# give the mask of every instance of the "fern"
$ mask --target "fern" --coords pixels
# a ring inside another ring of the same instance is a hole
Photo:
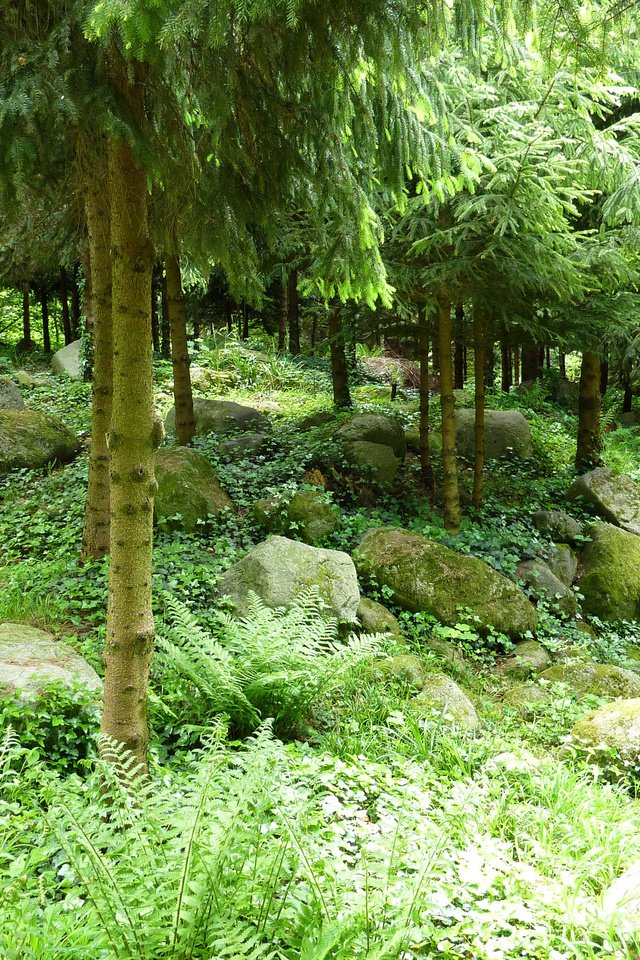
[[[240,731],[254,730],[262,718],[272,717],[278,731],[290,731],[303,721],[312,703],[335,687],[344,673],[378,653],[383,641],[382,636],[350,637],[345,643],[339,640],[337,622],[326,618],[323,603],[314,589],[302,594],[289,610],[271,610],[255,594],[250,596],[247,616],[240,619],[221,612],[216,614],[217,637],[204,630],[187,607],[170,597],[166,602],[172,625],[160,628],[158,643],[162,669],[167,672],[178,672],[197,693],[198,710],[208,722],[218,714],[226,714]]]

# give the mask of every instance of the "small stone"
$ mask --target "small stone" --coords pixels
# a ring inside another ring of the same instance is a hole
[[[403,637],[402,629],[396,617],[381,604],[367,597],[362,597],[357,610],[357,617],[363,628],[363,632],[372,634],[387,633],[399,638]]]
[[[406,453],[406,441],[403,427],[400,421],[395,418],[380,414],[357,414],[352,416],[341,425],[336,432],[336,438],[346,443],[364,442],[391,448],[397,458],[402,459]]]
[[[556,577],[548,565],[540,559],[532,559],[520,563],[517,568],[517,574],[529,587],[537,597],[547,599],[550,607],[568,617],[574,617],[577,609],[577,602],[574,592]]]
[[[258,455],[263,452],[267,438],[264,434],[258,433],[244,433],[230,440],[221,443],[219,449],[220,456],[225,460],[233,461],[233,462],[250,458]]]
[[[598,521],[586,529],[591,539],[581,554],[584,572],[579,582],[579,589],[583,596],[583,609],[586,614],[606,621],[633,620],[640,617],[640,537],[603,521]]]
[[[401,654],[376,663],[376,669],[384,678],[397,680],[417,691],[422,689],[429,676],[429,672],[423,661],[417,656],[410,654]]]
[[[474,706],[466,694],[457,683],[444,674],[431,674],[427,679],[420,693],[414,702],[419,707],[422,714],[427,715],[434,710],[441,712],[444,718],[452,720],[456,726],[468,731],[474,730],[479,725],[479,719]]]
[[[532,640],[527,640],[516,644],[512,657],[505,661],[500,672],[519,679],[526,679],[532,675],[540,673],[548,668],[551,662],[551,658],[549,654],[539,642]]]
[[[561,510],[539,510],[534,515],[533,519],[537,530],[549,536],[558,543],[573,544],[582,536],[582,525],[573,517]]]
[[[572,736],[578,741],[594,750],[596,758],[606,764],[611,761],[610,751],[615,751],[623,758],[635,763],[640,762],[640,698],[631,698],[609,703],[590,713],[579,721],[572,730]]]
[[[355,465],[371,472],[376,482],[383,486],[391,484],[395,479],[401,462],[395,455],[392,447],[366,441],[357,441],[346,444],[346,452]]]
[[[553,695],[549,687],[538,684],[523,684],[514,687],[505,694],[504,703],[519,714],[521,718],[528,721],[533,719],[544,710],[547,705],[553,700]]]
[[[196,431],[196,435],[205,435],[211,433],[223,435],[240,430],[258,432],[268,429],[269,423],[265,414],[255,408],[246,406],[230,401],[194,397],[193,404]],[[173,434],[175,430],[175,407],[172,407],[165,420],[167,433]]]

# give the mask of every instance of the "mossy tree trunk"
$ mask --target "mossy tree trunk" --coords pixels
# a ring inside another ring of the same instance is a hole
[[[486,335],[484,319],[480,310],[474,308],[473,327],[475,362],[475,403],[473,504],[477,509],[482,505],[485,455],[485,381],[486,359]]]
[[[168,300],[166,270],[166,265],[161,265],[159,273],[159,280],[161,295],[161,339],[160,350],[163,358],[169,358],[171,354],[171,329]]]
[[[289,272],[287,293],[288,303],[289,345],[289,350],[292,355],[299,355],[301,351],[300,338],[299,302],[298,291],[298,270],[294,268]]]
[[[421,474],[426,493],[432,500],[435,492],[435,480],[433,468],[431,461],[429,443],[429,416],[430,394],[429,369],[429,333],[424,306],[420,306],[418,314],[418,321],[419,333],[418,338],[419,378],[419,445]]]
[[[462,333],[465,315],[463,304],[458,304],[455,309],[456,327],[456,334],[454,354],[454,389],[464,389],[464,345],[462,339]]]
[[[437,297],[438,348],[440,367],[440,390],[442,417],[443,494],[445,527],[447,531],[454,534],[459,532],[461,522],[457,462],[457,454],[451,341],[451,300],[447,291],[441,290]]]
[[[186,322],[186,304],[182,287],[180,265],[175,238],[171,238],[171,243],[165,261],[167,292],[167,302],[171,332],[171,353],[174,385],[175,423],[176,437],[180,445],[189,445],[195,433],[195,425]]]
[[[91,265],[92,293],[92,343],[93,349],[92,378],[92,422],[89,476],[85,508],[82,548],[82,558],[99,558],[108,554],[110,531],[110,497],[108,433],[111,425],[113,376],[112,301],[110,245],[111,238],[107,164],[104,158],[101,173],[88,178],[85,196],[85,208],[89,239],[89,254]],[[100,170],[100,162],[96,157],[94,170]]]
[[[328,323],[328,331],[330,342],[331,365],[334,405],[338,408],[347,408],[351,406],[352,402],[349,387],[349,381],[348,366],[346,354],[344,332],[337,312],[333,309],[329,312]]]
[[[632,408],[633,398],[632,389],[628,381],[624,385],[624,389],[622,409],[621,413],[627,413],[631,412]]]
[[[81,305],[79,279],[79,264],[75,263],[73,268],[71,288],[71,321],[72,335],[74,340],[78,339],[81,335]],[[85,289],[87,279],[85,273]]]
[[[150,304],[153,252],[147,225],[147,180],[145,170],[137,165],[127,141],[114,139],[109,143],[113,317],[113,410],[109,437],[111,496],[111,517],[109,594],[105,648],[105,675],[102,732],[125,746],[145,768],[148,748],[147,684],[154,639],[154,623],[151,605],[153,506],[156,484],[154,473],[154,447],[158,438],[154,422]],[[141,126],[143,121],[143,69],[135,60],[126,65],[115,51],[112,55],[114,77],[134,120]]]
[[[151,314],[152,336],[152,341],[154,353],[160,353],[160,329],[158,311],[158,298],[157,291],[158,281],[157,272],[154,268],[152,275],[151,304]]]
[[[30,304],[30,286],[28,282],[22,283],[22,298],[23,342],[25,349],[30,349],[33,343],[31,337]]]
[[[507,340],[503,339],[501,342],[501,390],[506,393],[509,393],[512,383],[512,353]]]
[[[287,335],[287,311],[288,307],[287,284],[284,278],[280,278],[277,282],[276,292],[278,316],[278,349],[281,353],[285,350]]]
[[[63,331],[64,335],[65,345],[70,344],[73,339],[71,327],[68,298],[68,278],[65,266],[60,266],[60,275],[59,290],[61,306]]]
[[[601,445],[600,420],[601,398],[601,362],[599,356],[594,352],[588,350],[583,352],[579,389],[578,433],[575,463],[578,470],[588,469],[600,461]]]

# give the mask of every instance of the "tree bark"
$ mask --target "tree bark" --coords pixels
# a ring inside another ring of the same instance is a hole
[[[170,251],[165,260],[167,291],[167,302],[171,331],[171,350],[174,386],[175,418],[175,427],[176,437],[180,445],[188,445],[195,434],[195,423],[192,390],[189,370],[190,366],[186,324],[186,306],[181,281],[180,262],[176,250],[176,240],[172,237]]]
[[[418,316],[419,333],[418,340],[418,350],[420,378],[419,383],[419,445],[421,474],[425,489],[430,499],[433,499],[435,488],[435,478],[430,456],[429,439],[429,412],[430,394],[429,371],[429,335],[424,306],[420,306]]]
[[[292,355],[299,355],[301,351],[300,338],[299,304],[298,289],[298,272],[295,268],[290,271],[288,279],[288,309],[289,331],[289,350]]]
[[[501,388],[504,393],[509,393],[512,383],[512,361],[511,350],[506,340],[501,340]]]
[[[540,356],[538,347],[523,347],[521,353],[521,375],[522,381],[532,381],[537,379],[540,374]]]
[[[31,338],[30,307],[30,286],[28,282],[22,284],[22,306],[23,328],[23,338],[24,349],[31,349],[33,342]]]
[[[349,387],[348,365],[346,356],[344,334],[340,320],[336,312],[332,310],[329,314],[328,323],[328,330],[330,341],[331,364],[334,404],[338,408],[346,408],[352,405]]]
[[[73,340],[78,339],[81,335],[81,308],[79,282],[79,264],[75,263],[73,269],[71,288],[71,328]]]
[[[195,302],[193,306],[193,334],[194,340],[198,340],[200,337],[200,310],[199,303]]]
[[[111,209],[114,379],[112,420],[109,436],[111,494],[111,515],[109,595],[104,659],[105,663],[104,704],[101,731],[125,746],[146,770],[148,741],[147,684],[154,639],[154,624],[151,601],[152,574],[153,501],[157,486],[154,474],[154,448],[159,438],[154,419],[150,302],[153,255],[147,224],[147,180],[145,170],[135,164],[128,141],[113,139],[109,145],[109,174]],[[126,65],[116,52],[112,53],[116,82],[135,122],[142,125],[144,88],[141,65],[134,61]]]
[[[62,317],[63,331],[64,335],[65,345],[70,344],[73,340],[70,315],[69,311],[68,294],[68,276],[65,268],[61,265],[60,270],[60,286],[59,284]]]
[[[154,270],[152,275],[151,296],[151,314],[152,342],[154,353],[160,353],[160,335],[158,309],[157,286],[157,280],[156,271]]]
[[[566,366],[566,354],[563,352],[559,352],[559,367],[560,373],[563,379],[567,379]]]
[[[464,389],[464,345],[462,341],[462,331],[465,317],[463,304],[458,304],[455,309],[456,327],[455,347],[454,356],[454,389]]]
[[[168,301],[166,270],[166,263],[163,270],[161,268],[160,275],[161,307],[161,341],[160,348],[162,358],[169,358],[171,354],[171,347],[170,343],[171,335],[171,330]]]
[[[485,454],[485,384],[484,380],[486,344],[483,318],[480,311],[474,309],[473,327],[475,362],[475,414],[474,437],[474,456],[473,505],[478,509],[482,506]]]
[[[51,352],[51,344],[48,302],[47,295],[43,286],[40,289],[39,295],[41,310],[43,338],[43,350],[46,354]]]
[[[86,496],[82,548],[83,559],[104,557],[108,552],[110,528],[110,495],[108,433],[110,428],[112,407],[113,369],[112,304],[110,245],[111,241],[107,164],[105,159],[102,176],[92,176],[86,184],[85,207],[89,238],[89,254],[91,266],[93,323],[92,328],[93,361],[92,368],[92,424],[88,487]]]
[[[624,384],[624,391],[622,409],[621,413],[627,413],[631,412],[632,408],[633,396],[631,387],[629,383]]]
[[[244,299],[242,304],[241,331],[241,337],[244,341],[248,340],[249,336],[249,304]]]
[[[575,463],[578,470],[588,469],[599,462],[601,449],[600,422],[600,412],[601,402],[600,383],[601,373],[599,356],[591,351],[584,351],[582,359],[579,392],[578,433],[576,456]]]
[[[513,348],[513,378],[512,383],[518,385],[520,382],[520,350],[517,346]]]
[[[609,366],[608,361],[605,359],[601,361],[601,367],[600,390],[601,396],[605,395],[608,388],[609,378]]]
[[[437,298],[438,340],[440,364],[440,388],[442,419],[443,492],[444,508],[444,523],[447,531],[454,534],[459,532],[461,523],[458,478],[455,417],[454,407],[451,338],[451,302],[448,293],[441,291]]]
[[[280,279],[277,284],[278,329],[278,349],[281,353],[285,350],[287,333],[287,312],[288,308],[287,285],[284,279]]]

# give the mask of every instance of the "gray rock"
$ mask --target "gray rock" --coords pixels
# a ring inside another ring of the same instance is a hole
[[[519,411],[509,411],[485,410],[485,458],[490,461],[510,454],[523,458],[531,456],[533,447],[529,423]],[[462,408],[455,410],[456,434],[457,447],[459,455],[471,460],[474,455],[475,433],[475,410]]]
[[[229,596],[240,615],[244,612],[249,594],[255,592],[268,606],[289,608],[301,593],[315,587],[326,604],[328,615],[347,622],[355,622],[360,599],[356,570],[350,557],[344,552],[318,548],[280,536],[272,536],[255,547],[241,560],[230,568],[222,577],[219,588],[219,596]]]
[[[20,410],[24,409],[24,401],[21,393],[17,385],[11,379],[0,378],[0,410]]]
[[[25,370],[17,370],[13,375],[13,379],[20,388],[26,389],[30,389],[34,387],[37,381]]]
[[[357,617],[365,633],[375,634],[380,633],[389,633],[396,637],[403,638],[402,629],[396,617],[381,604],[367,597],[361,597],[357,612]]]
[[[531,720],[544,711],[545,707],[552,702],[553,696],[550,688],[539,684],[521,684],[511,689],[505,694],[504,703],[519,714],[525,720]]]
[[[80,359],[82,341],[79,339],[64,347],[54,353],[51,361],[53,372],[58,375],[67,377],[78,380],[82,379],[81,370],[81,357]]]
[[[556,683],[560,682],[565,684],[577,693],[606,697],[627,698],[640,697],[640,676],[633,672],[613,665],[601,664],[589,662],[569,661],[552,667],[544,671],[541,676],[544,680]]]
[[[377,483],[384,486],[392,483],[395,479],[401,462],[396,456],[392,447],[367,441],[356,441],[345,444],[345,450],[349,459],[358,467],[370,472]]]
[[[17,623],[2,623],[0,627],[0,693],[18,693],[25,696],[40,692],[53,682],[62,682],[68,685],[78,683],[91,691],[101,691],[102,683],[98,675],[88,663],[68,645],[55,640],[51,634],[28,625]]]
[[[215,515],[227,509],[233,511],[233,502],[220,485],[214,469],[205,457],[194,449],[182,447],[161,448],[155,454],[155,473],[158,487],[154,502],[154,513],[156,520],[161,520],[172,529],[194,530],[199,521],[205,521],[209,515]]]
[[[559,543],[554,545],[551,553],[547,562],[549,567],[554,575],[567,587],[571,587],[576,578],[578,567],[578,561],[576,556],[570,546],[564,543]]]
[[[267,437],[261,433],[244,433],[239,436],[221,443],[219,449],[219,453],[223,459],[231,461],[237,461],[257,456],[263,452]]]
[[[406,441],[403,427],[400,421],[395,418],[381,414],[356,414],[351,417],[340,426],[336,432],[336,437],[343,442],[350,443],[362,441],[391,448],[396,457],[402,459],[406,453]]]
[[[584,717],[572,728],[572,736],[577,740],[594,751],[596,758],[600,757],[605,764],[610,761],[610,750],[616,751],[621,757],[635,763],[640,762],[640,698],[631,698],[617,701],[603,706]]]
[[[474,706],[466,694],[457,683],[444,674],[431,674],[427,679],[420,694],[416,697],[414,703],[419,706],[420,712],[427,715],[434,710],[441,712],[444,718],[452,720],[456,726],[468,731],[476,729],[480,721]]]
[[[300,419],[297,424],[298,430],[305,432],[316,427],[322,426],[333,421],[336,416],[331,411],[325,410],[321,410],[306,416]]]
[[[479,559],[454,552],[443,545],[401,528],[384,527],[367,530],[354,554],[358,571],[365,580],[390,589],[395,603],[405,610],[426,612],[445,624],[453,625],[459,621],[461,608],[470,609],[482,631],[493,628],[510,636],[517,636],[536,629],[536,611],[519,587]]]
[[[567,499],[579,499],[597,515],[615,525],[636,535],[640,535],[640,486],[628,476],[617,474],[608,467],[597,467],[576,479],[567,492]]]
[[[632,620],[640,617],[640,537],[600,520],[587,528],[587,532],[591,539],[582,554],[584,572],[579,582],[580,591],[583,595],[583,612],[603,620]]]
[[[466,665],[467,661],[462,651],[453,643],[442,638],[432,636],[420,642],[422,647],[423,646],[432,654],[458,668],[462,668]]]
[[[76,456],[80,448],[77,437],[62,423],[51,415],[33,410],[0,410],[0,475],[15,469],[35,469],[52,462],[67,463]]]
[[[341,528],[343,520],[336,507],[328,502],[319,488],[298,490],[288,502],[277,498],[260,500],[253,506],[253,514],[261,529],[268,533],[291,535],[309,544],[313,544]]]
[[[196,435],[205,435],[210,433],[225,434],[241,430],[256,432],[264,431],[269,425],[267,416],[255,408],[246,406],[230,401],[200,398],[196,397],[193,403],[196,428]],[[173,406],[165,419],[166,433],[175,433],[175,410]]]
[[[550,536],[556,542],[568,544],[574,544],[582,533],[582,525],[574,518],[562,510],[539,510],[534,515],[534,524],[539,531]]]
[[[577,602],[573,590],[556,577],[548,565],[539,558],[520,562],[517,569],[517,575],[522,579],[538,598],[546,598],[552,608],[568,617],[574,617],[577,609]]]
[[[429,677],[429,672],[425,663],[417,656],[410,654],[400,654],[376,663],[376,670],[383,678],[397,680],[416,691],[420,691]]]
[[[501,672],[518,679],[526,679],[547,669],[551,663],[551,658],[549,654],[541,644],[533,640],[528,640],[516,644],[513,654],[503,665]]]

